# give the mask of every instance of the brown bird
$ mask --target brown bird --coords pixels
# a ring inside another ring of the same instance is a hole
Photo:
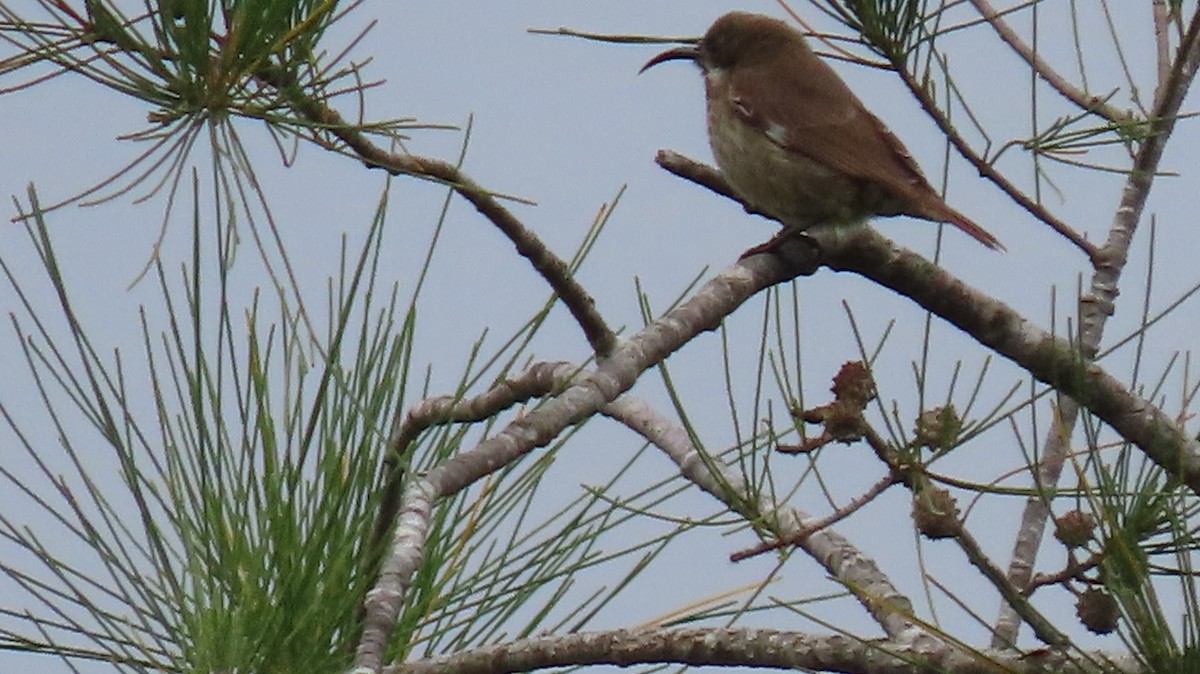
[[[669,49],[649,60],[642,71],[671,59],[693,60],[703,71],[706,86],[708,134],[714,157],[729,185],[751,206],[798,230],[863,222],[873,216],[907,215],[954,225],[991,249],[1004,249],[994,236],[945,203],[926,179],[902,143],[858,99],[836,73],[809,48],[801,34],[780,20],[750,13],[733,12],[718,18],[696,45]]]

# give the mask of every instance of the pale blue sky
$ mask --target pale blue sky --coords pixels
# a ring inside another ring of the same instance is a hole
[[[710,275],[774,233],[774,225],[659,169],[652,160],[660,147],[711,162],[704,131],[702,83],[695,67],[670,64],[639,76],[637,70],[660,47],[603,44],[527,33],[528,28],[568,27],[595,32],[696,35],[731,5],[714,1],[605,2],[367,2],[347,18],[328,44],[333,52],[372,18],[380,21],[353,53],[374,59],[364,74],[387,81],[367,94],[368,118],[411,116],[429,123],[462,124],[474,114],[474,132],[464,171],[486,187],[534,200],[537,206],[513,205],[514,212],[560,254],[568,257],[598,208],[626,185],[625,196],[579,277],[613,326],[640,326],[635,277],[661,310],[707,265]],[[21,198],[27,183],[36,182],[44,202],[54,202],[103,179],[140,150],[113,137],[144,128],[149,108],[77,78],[65,77],[8,97],[0,104],[0,192]],[[454,200],[423,300],[417,361],[433,365],[435,393],[457,380],[457,366],[484,327],[506,336],[544,300],[547,290],[499,234],[461,200]],[[1052,288],[1057,288],[1057,328],[1073,316],[1077,279],[1090,273],[1083,255],[1012,205],[956,156],[951,156],[949,202],[997,235],[1010,252],[994,254],[953,230],[944,235],[945,266],[1047,327],[1051,322]],[[336,267],[335,252],[343,232],[358,242],[374,210],[384,176],[352,160],[302,146],[295,168],[280,170],[278,155],[260,126],[246,121],[237,126],[257,160],[261,179],[307,289],[318,294]],[[67,207],[49,218],[59,253],[95,341],[107,348],[137,349],[136,306],[157,303],[153,283],[125,289],[146,261],[158,231],[162,199],[138,206],[122,198],[94,208]],[[856,357],[842,303],[848,302],[872,344],[895,317],[892,338],[876,373],[885,398],[908,401],[925,318],[908,301],[852,277],[824,271],[800,282],[808,399],[821,401],[839,364]],[[945,39],[959,86],[998,144],[1029,133],[1028,71],[984,29]],[[1157,182],[1151,204],[1160,224],[1153,306],[1161,307],[1196,282],[1193,214],[1195,127],[1186,123],[1173,141],[1164,165],[1185,175]],[[721,537],[711,530],[667,563],[689,571],[637,594],[602,626],[647,620],[719,589],[754,582],[770,567],[765,561],[733,567],[725,559],[750,537]],[[906,143],[936,185],[945,151],[935,129],[891,75],[838,62],[834,67]],[[716,336],[705,335],[668,362],[682,390],[692,393],[692,418],[714,448],[732,440]],[[402,178],[394,182],[388,237],[396,278],[410,284],[444,195],[442,187]],[[1123,179],[1115,174],[1087,174],[1047,163],[1045,167],[1061,193],[1042,185],[1049,209],[1094,239],[1105,236]],[[868,552],[896,565],[894,580],[915,597],[919,593],[905,498],[897,491],[870,513],[839,528]],[[623,430],[598,422],[575,441],[578,462],[561,469],[565,488],[604,480],[602,467],[640,443]],[[1148,11],[1121,2],[1116,19],[1143,96],[1152,91]],[[731,320],[737,391],[750,398],[762,300],[750,302]],[[957,357],[973,375],[988,354],[968,339],[935,320],[933,381],[939,396]],[[11,337],[0,340],[0,400],[18,415],[35,418],[39,402],[29,394],[20,355]],[[1104,343],[1135,329],[1140,312],[1148,229],[1139,232],[1120,305]],[[993,476],[1017,459],[1012,437],[999,429],[953,466],[974,478]],[[1085,22],[1091,87],[1100,93],[1122,84],[1103,24]],[[537,344],[539,358],[577,360],[587,356],[586,344],[561,310]],[[1042,9],[1047,57],[1069,77],[1077,73],[1060,4]],[[1144,367],[1156,374],[1175,350],[1192,346],[1171,336],[1195,330],[1196,311],[1185,306],[1155,343]],[[902,218],[879,222],[881,231],[922,252],[933,251],[934,225]],[[926,562],[961,590],[978,584],[946,543],[926,548]],[[406,144],[415,153],[453,159],[462,140],[458,132],[418,130]],[[794,560],[778,592],[788,596],[833,589],[811,563]],[[0,251],[25,279],[37,276],[19,227],[0,229]],[[823,470],[858,486],[868,453],[860,447],[822,458]],[[988,550],[1005,564],[1015,521],[1005,515],[986,530]],[[188,255],[186,225],[173,227],[163,255],[175,269]],[[1023,188],[1032,186],[1032,168],[1015,148],[1001,164]],[[992,400],[1020,376],[1016,370],[1000,363],[987,390]],[[1042,124],[1069,110],[1056,95],[1040,87]],[[635,391],[668,409],[658,379],[649,375]],[[784,16],[777,3],[761,0],[740,8]],[[6,312],[17,310],[11,289],[2,287],[0,301]],[[1123,353],[1111,366],[1120,377],[1129,372],[1131,360]],[[847,627],[870,629],[859,615],[841,617]],[[819,509],[819,497],[805,494],[800,505]],[[982,602],[984,617],[994,616],[995,602]],[[1061,604],[1053,615],[1068,616],[1072,607]],[[1112,103],[1129,105],[1123,92]]]

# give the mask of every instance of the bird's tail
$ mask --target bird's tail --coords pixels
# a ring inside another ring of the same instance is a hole
[[[962,214],[942,202],[936,212],[926,216],[933,220],[947,223],[959,229],[989,248],[994,250],[1003,251],[1007,250],[999,240],[989,232]]]

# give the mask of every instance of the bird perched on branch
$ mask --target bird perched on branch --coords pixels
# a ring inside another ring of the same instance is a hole
[[[729,185],[748,205],[798,230],[859,223],[874,216],[907,215],[952,225],[991,249],[1004,249],[994,236],[945,203],[926,179],[902,143],[858,99],[836,73],[809,48],[800,33],[778,19],[734,11],[717,19],[696,45],[672,48],[653,57],[641,71],[672,59],[693,60],[703,71],[706,86],[708,134],[714,157]]]

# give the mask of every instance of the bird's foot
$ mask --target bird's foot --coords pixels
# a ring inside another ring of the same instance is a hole
[[[795,246],[801,246],[805,249],[801,254],[807,257],[819,257],[821,249],[819,242],[804,231],[795,228],[785,227],[771,239],[761,244],[749,248],[739,256],[739,260],[758,254],[771,254],[785,258],[793,257],[796,253]]]

